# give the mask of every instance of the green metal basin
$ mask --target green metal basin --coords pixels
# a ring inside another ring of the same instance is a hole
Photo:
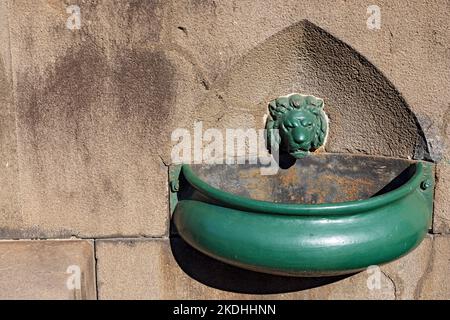
[[[179,235],[194,248],[216,259],[246,269],[273,274],[301,276],[327,276],[357,272],[370,266],[386,263],[403,256],[414,248],[423,240],[431,224],[434,182],[433,165],[426,162],[379,157],[333,154],[318,154],[301,159],[288,169],[282,169],[274,176],[261,176],[258,165],[184,165],[171,169],[171,203],[173,211],[173,221]]]

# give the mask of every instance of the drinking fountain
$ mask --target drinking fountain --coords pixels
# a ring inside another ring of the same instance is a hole
[[[178,233],[188,244],[207,255],[226,263],[249,270],[272,274],[295,276],[328,276],[354,273],[373,265],[380,265],[397,259],[414,249],[424,238],[431,224],[434,186],[433,165],[426,161],[390,157],[344,153],[327,153],[324,148],[330,127],[322,99],[309,95],[291,94],[269,101],[266,125],[267,141],[273,141],[269,149],[280,154],[280,160],[288,158],[292,160],[290,166],[281,166],[275,175],[260,175],[260,164],[247,162],[242,164],[181,164],[171,166],[169,176],[170,188],[170,201],[173,223]]]

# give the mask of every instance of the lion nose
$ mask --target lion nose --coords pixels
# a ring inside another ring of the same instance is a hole
[[[295,132],[293,136],[295,142],[299,144],[301,144],[307,141],[307,139],[306,135],[302,132]]]

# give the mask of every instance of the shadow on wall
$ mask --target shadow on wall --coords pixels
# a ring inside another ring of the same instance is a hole
[[[345,152],[419,159],[429,159],[425,137],[416,117],[395,87],[379,70],[360,54],[348,45],[309,21],[303,20],[278,32],[251,50],[234,65],[229,70],[224,76],[214,82],[209,93],[204,99],[196,114],[196,118],[202,118],[209,106],[213,105],[224,110],[228,117],[238,114],[252,115],[257,119],[262,119],[267,112],[267,102],[277,97],[294,92],[313,95],[324,99],[326,112],[330,121],[329,138],[326,148],[327,152]],[[237,127],[245,127],[245,122],[248,117],[244,117],[243,123],[232,123]]]
[[[170,238],[170,243],[173,256],[182,270],[192,278],[210,287],[226,291],[248,294],[274,294],[300,291],[310,289],[339,281],[352,275],[346,275],[331,277],[319,277],[315,278],[309,277],[292,277],[272,275],[246,270],[229,265],[207,256],[190,246],[182,239],[176,236]]]

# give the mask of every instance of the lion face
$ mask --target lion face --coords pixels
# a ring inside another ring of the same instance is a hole
[[[317,125],[316,116],[311,112],[304,109],[294,110],[286,112],[281,118],[279,127],[281,139],[283,141],[285,150],[294,156],[303,155],[307,151],[314,148],[313,143],[316,126]]]
[[[287,152],[296,158],[300,158],[312,151],[320,147],[325,141],[327,130],[327,119],[323,109],[323,100],[310,96],[306,96],[294,94],[287,97],[281,97],[273,101],[269,105],[269,109],[271,116],[267,123],[266,127],[268,130],[268,138],[273,134],[272,129],[278,129],[278,143],[281,150]]]

